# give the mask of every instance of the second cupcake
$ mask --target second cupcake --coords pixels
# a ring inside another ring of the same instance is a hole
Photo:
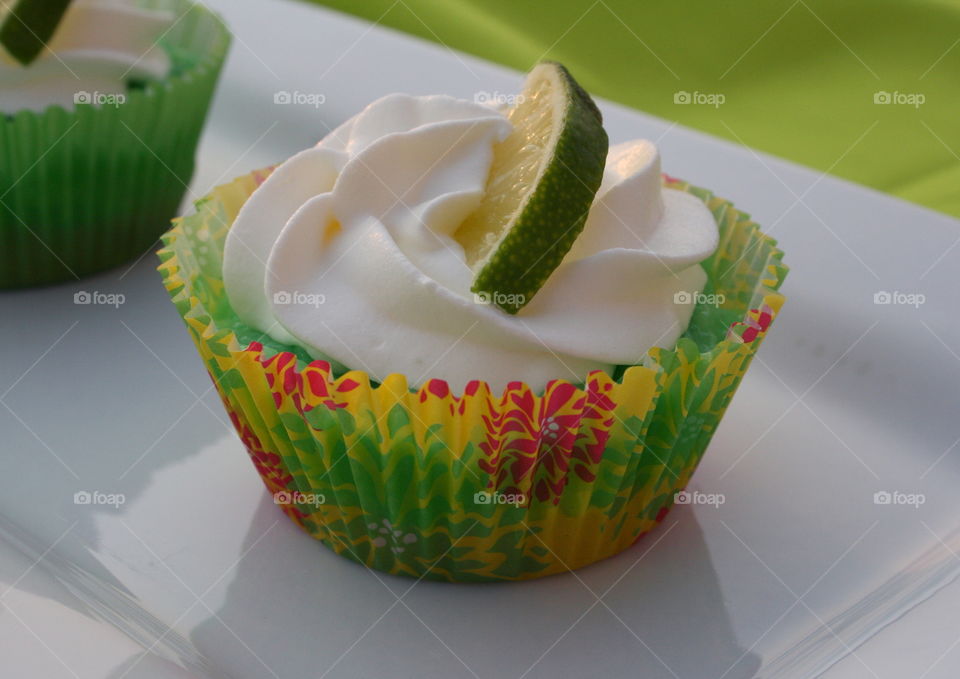
[[[0,288],[22,287],[67,280],[111,267],[140,256],[151,246],[177,209],[194,171],[194,153],[231,36],[221,21],[206,8],[185,0],[78,0],[50,3],[38,0],[5,3],[5,12],[0,12]]]

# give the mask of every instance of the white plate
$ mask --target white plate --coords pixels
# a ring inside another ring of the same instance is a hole
[[[73,676],[55,657],[73,658],[81,639],[62,630],[86,620],[85,648],[103,648],[116,667],[84,670],[84,677],[138,676],[122,641],[96,620],[106,621],[152,652],[143,663],[179,659],[192,677],[620,677],[803,677],[823,670],[958,575],[959,454],[960,418],[955,417],[960,345],[952,291],[958,289],[958,223],[950,218],[613,104],[602,104],[612,141],[645,136],[660,143],[665,170],[731,198],[780,239],[792,272],[784,288],[789,300],[706,454],[691,487],[725,496],[724,505],[678,506],[658,530],[626,553],[580,572],[522,584],[464,586],[411,581],[368,571],[307,538],[273,506],[229,425],[187,334],[159,281],[152,252],[135,265],[72,284],[0,295],[4,359],[0,364],[0,423],[4,452],[2,560],[10,615],[38,597],[82,615],[46,615],[24,637],[37,641],[33,653],[0,641],[4,676]],[[506,69],[334,13],[297,3],[216,1],[237,36],[202,145],[193,194],[306,147],[370,100],[390,91],[443,92],[471,98],[479,92],[513,92],[521,78]],[[879,291],[926,294],[923,306],[873,304]],[[123,293],[122,306],[74,305],[74,293]],[[273,104],[279,91],[324,95],[320,107]],[[875,492],[924,494],[922,506],[874,504]],[[123,493],[123,505],[74,504],[75,492]],[[28,577],[20,579],[15,565],[36,562]],[[33,582],[63,582],[67,594]]]

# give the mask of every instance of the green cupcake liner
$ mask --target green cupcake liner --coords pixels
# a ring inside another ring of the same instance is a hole
[[[540,393],[517,381],[495,395],[484,382],[471,382],[462,394],[451,393],[445,381],[433,379],[412,390],[403,375],[391,375],[378,384],[361,370],[335,374],[326,361],[312,361],[301,349],[277,343],[243,324],[230,308],[221,277],[223,241],[240,207],[270,170],[242,177],[197,203],[197,213],[177,221],[159,254],[164,282],[201,355],[252,462],[280,508],[305,531],[345,557],[386,572],[438,580],[485,581],[526,579],[572,570],[623,551],[657,524],[688,482],[763,337],[784,301],[777,291],[787,271],[775,242],[728,202],[682,182],[665,177],[666,186],[698,195],[715,214],[721,233],[720,249],[704,263],[710,291],[724,293],[717,306],[699,304],[687,331],[673,350],[651,349],[644,365],[620,367],[614,376],[594,371],[580,385],[555,379]]]
[[[113,267],[147,252],[175,215],[194,172],[194,154],[231,36],[221,20],[204,7],[185,0],[148,0],[143,6],[173,11],[176,22],[160,42],[172,56],[173,72],[167,78],[128,90],[125,103],[115,106],[78,105],[72,112],[54,105],[39,113],[24,111],[0,119],[0,288],[13,288],[59,282]]]

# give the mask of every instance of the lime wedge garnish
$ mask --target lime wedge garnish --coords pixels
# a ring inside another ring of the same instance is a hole
[[[467,263],[474,272],[472,291],[485,302],[493,303],[512,315],[527,304],[561,262],[583,228],[589,210],[602,179],[608,144],[600,113],[592,99],[560,64],[544,61],[528,74],[522,93],[507,114],[514,130],[494,148],[494,157],[481,204],[459,228],[454,237],[464,248]]]
[[[17,0],[3,18],[3,22],[0,26],[0,42],[13,58],[24,65],[31,63],[43,50],[52,37],[69,5],[71,0]]]

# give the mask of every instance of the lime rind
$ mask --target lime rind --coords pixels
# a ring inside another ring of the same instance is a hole
[[[41,54],[54,34],[72,0],[19,0],[6,14],[0,26],[0,43],[14,59],[23,65],[29,65]]]
[[[515,126],[514,132],[494,150],[495,158],[483,203],[456,234],[475,273],[472,292],[513,315],[526,305],[560,264],[582,230],[602,178],[608,147],[608,138],[603,128],[601,113],[589,95],[559,63],[543,62],[530,72],[520,101],[508,114]],[[543,120],[523,120],[532,116],[543,116],[551,115],[551,131],[544,148],[538,150],[538,165],[515,168],[513,180],[507,188],[497,185],[504,180],[498,174],[498,161],[497,154],[526,152],[532,125],[543,124]]]

